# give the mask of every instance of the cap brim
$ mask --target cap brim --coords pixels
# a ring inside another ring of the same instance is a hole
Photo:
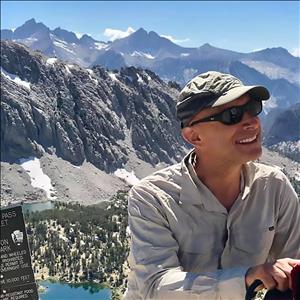
[[[261,86],[240,86],[242,87],[237,87],[230,90],[225,94],[221,96],[215,101],[211,107],[214,107],[222,105],[235,100],[240,97],[246,93],[248,93],[251,97],[252,98],[258,100],[262,100],[264,101],[269,99],[270,95],[268,91],[265,87]]]

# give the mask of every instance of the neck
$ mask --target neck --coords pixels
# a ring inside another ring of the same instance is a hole
[[[224,207],[229,210],[235,201],[238,196],[240,192],[240,187],[241,173],[242,165],[229,165],[223,162],[219,162],[215,161],[212,163],[201,159],[201,156],[196,153],[196,163],[195,170],[199,178],[210,190]]]

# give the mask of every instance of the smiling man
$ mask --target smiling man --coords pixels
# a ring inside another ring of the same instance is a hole
[[[145,299],[244,299],[247,287],[257,279],[261,280],[266,288],[271,289],[276,288],[283,291],[291,287],[291,271],[294,265],[300,262],[300,208],[297,196],[286,176],[276,168],[253,162],[261,155],[261,126],[258,116],[262,109],[262,102],[270,98],[268,90],[261,86],[246,86],[239,80],[231,75],[211,71],[197,76],[188,83],[181,92],[177,106],[177,116],[181,123],[183,138],[194,147],[180,163],[159,171],[144,179],[130,190],[128,207],[131,236],[131,250],[129,259],[131,270],[128,280],[128,288],[125,298],[134,300]]]

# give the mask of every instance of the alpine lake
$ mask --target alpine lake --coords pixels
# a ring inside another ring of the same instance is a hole
[[[111,300],[112,293],[110,289],[103,287],[103,285],[96,283],[87,282],[81,283],[74,283],[58,282],[47,280],[38,281],[39,300]],[[54,202],[50,201],[43,202],[27,203],[22,204],[22,210],[24,214],[28,211],[30,212],[41,211],[46,209],[50,209],[54,208]]]
[[[92,283],[78,283],[70,284],[72,283],[52,282],[48,280],[44,281],[38,281],[39,287],[39,299],[42,300],[111,300],[111,289],[103,288],[100,284]]]

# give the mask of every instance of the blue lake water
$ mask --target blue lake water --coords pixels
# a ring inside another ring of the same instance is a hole
[[[24,203],[22,206],[22,210],[24,214],[27,211],[31,212],[42,211],[46,209],[50,209],[54,208],[54,202],[52,201],[46,201],[42,202]]]
[[[108,289],[103,289],[99,288],[99,285],[86,283],[87,284],[76,284],[76,286],[71,285],[66,283],[53,283],[49,281],[40,281],[39,284],[46,288],[44,292],[39,293],[40,300],[99,300],[111,300],[111,291]]]
[[[99,284],[84,283],[76,284],[71,284],[58,282],[42,281],[37,282],[46,289],[44,292],[39,292],[39,299],[42,300],[111,300],[111,290],[106,288],[103,289]],[[50,209],[54,208],[54,202],[50,201],[44,201],[46,202],[24,203],[22,206],[22,210],[24,214],[27,211],[31,212],[42,211],[46,209]]]

